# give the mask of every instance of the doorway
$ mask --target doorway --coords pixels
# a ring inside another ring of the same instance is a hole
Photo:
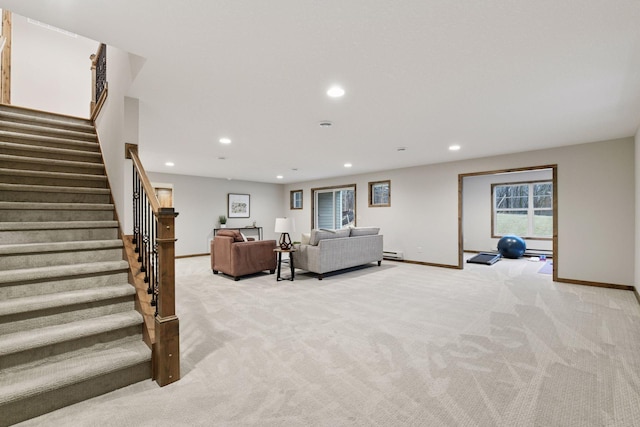
[[[557,241],[558,231],[557,165],[544,165],[522,168],[489,171],[465,174],[459,174],[459,198],[458,202],[459,210],[458,224],[459,228],[459,268],[464,269],[464,250],[475,252],[485,251],[490,252],[495,248],[503,230],[504,218],[511,220],[522,217],[525,221],[548,221],[552,231],[543,236],[526,236],[527,247],[553,256],[553,280],[557,280],[557,267],[559,258]],[[536,206],[529,206],[529,218],[527,219],[526,201],[516,209],[508,205],[497,203],[495,198],[496,190],[512,186],[521,189],[527,185],[531,188],[544,188],[543,182],[550,182],[552,193],[549,197],[536,199],[543,203],[550,204],[550,211],[544,212]],[[521,234],[515,232],[510,234]]]
[[[169,208],[173,207],[173,184],[168,184],[152,183],[154,190],[156,196],[159,202],[160,207],[165,208]]]

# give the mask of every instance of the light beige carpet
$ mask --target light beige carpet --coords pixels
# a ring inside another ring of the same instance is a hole
[[[208,257],[177,260],[177,309],[181,325],[182,380],[161,389],[149,380],[23,423],[27,426],[244,426],[636,426],[640,425],[640,307],[632,292],[553,283],[551,277],[537,273],[540,263],[505,259],[492,266],[466,264],[462,271],[390,262],[316,280],[314,275],[298,273],[295,281],[276,282],[275,275],[258,275],[235,282],[224,276],[212,275]]]

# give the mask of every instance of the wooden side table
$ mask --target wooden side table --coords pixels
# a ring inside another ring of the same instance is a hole
[[[293,248],[291,249],[285,249],[277,248],[273,250],[278,254],[277,277],[277,281],[287,280],[282,278],[281,277],[281,271],[282,253],[289,253],[289,262],[291,274],[289,280],[293,281],[295,276],[295,270],[293,258],[291,254],[297,250]]]

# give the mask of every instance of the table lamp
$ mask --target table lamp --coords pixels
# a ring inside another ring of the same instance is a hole
[[[292,247],[292,243],[290,238],[289,233],[295,231],[295,221],[291,218],[276,218],[275,227],[275,233],[282,233],[280,237],[279,243],[280,249],[285,250],[290,250]]]

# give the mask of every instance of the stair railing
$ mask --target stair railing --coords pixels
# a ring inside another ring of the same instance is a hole
[[[92,80],[91,87],[92,95],[90,105],[90,116],[94,121],[106,99],[108,88],[108,84],[106,79],[107,65],[107,57],[106,55],[107,49],[105,44],[101,43],[95,54],[90,55]]]
[[[162,386],[177,381],[180,377],[179,338],[179,320],[175,313],[175,232],[174,228],[176,213],[173,208],[161,207],[154,190],[146,174],[138,156],[137,144],[126,144],[126,157],[131,159],[133,164],[133,241],[140,265],[140,271],[144,273],[144,281],[147,285],[147,291],[151,296],[151,305],[155,307],[155,340],[153,344],[153,377]]]

